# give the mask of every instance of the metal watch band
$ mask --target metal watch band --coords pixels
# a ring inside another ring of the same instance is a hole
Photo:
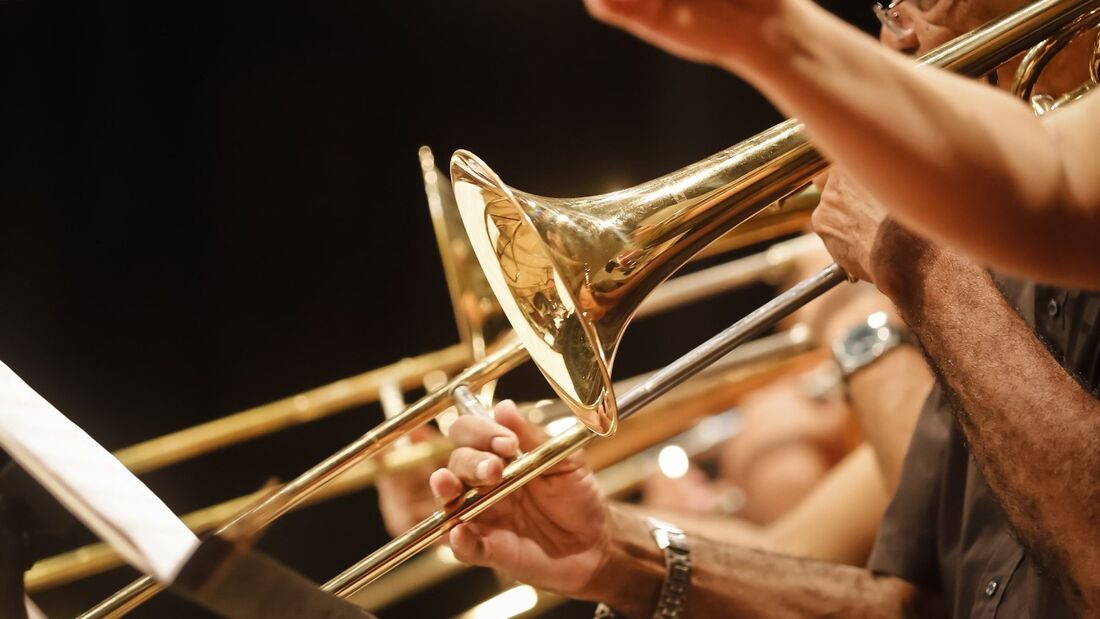
[[[658,601],[652,617],[656,619],[677,619],[685,616],[687,596],[690,589],[692,568],[689,542],[684,531],[668,523],[652,518],[647,518],[647,524],[658,548],[664,551],[667,573],[659,594]],[[611,619],[619,616],[610,607],[601,603],[596,607],[594,619]]]
[[[691,586],[692,567],[689,542],[684,531],[672,525],[649,517],[647,522],[656,543],[665,553],[667,575],[661,589],[656,608],[653,614],[653,619],[673,619],[683,617],[686,612],[687,596]]]

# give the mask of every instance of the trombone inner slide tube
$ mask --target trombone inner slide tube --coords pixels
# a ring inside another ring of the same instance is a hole
[[[324,585],[322,589],[342,597],[351,595],[372,581],[441,538],[454,525],[470,520],[590,442],[597,435],[580,423],[551,438],[537,448],[512,461],[505,467],[502,482],[494,488],[469,491],[457,506],[438,511]],[[835,263],[774,299],[631,389],[618,401],[618,409],[622,418],[627,418],[660,396],[706,368],[737,347],[846,279],[846,275]]]

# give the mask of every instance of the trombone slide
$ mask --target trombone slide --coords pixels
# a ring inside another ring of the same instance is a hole
[[[582,424],[576,425],[549,439],[538,448],[509,463],[505,468],[502,482],[493,488],[470,491],[454,508],[438,511],[324,585],[322,589],[345,598],[441,538],[444,533],[456,524],[469,521],[524,484],[560,462],[595,438],[596,434]],[[846,275],[837,265],[833,264],[782,294],[631,389],[619,399],[618,406],[623,418],[629,417],[661,395],[703,370],[732,350],[846,279]]]

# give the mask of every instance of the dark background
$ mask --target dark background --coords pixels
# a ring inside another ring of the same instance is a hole
[[[769,104],[739,80],[712,68],[683,63],[588,18],[578,0],[434,2],[419,0],[273,3],[53,2],[0,1],[2,87],[0,207],[0,359],[109,449],[117,448],[457,341],[416,160],[416,147],[428,143],[441,159],[460,146],[477,152],[513,186],[552,196],[597,193],[647,180],[719,150],[781,120]],[[271,476],[289,479],[378,421],[377,407],[366,407],[145,476],[145,480],[179,514],[253,490]],[[289,515],[263,539],[263,548],[317,580],[325,581],[385,541],[372,491]],[[768,297],[762,286],[630,329],[615,372],[620,378],[668,361]],[[131,569],[121,570],[35,597],[51,616],[71,617],[133,578]],[[493,584],[485,577],[403,605],[388,616],[447,616],[484,598]],[[135,613],[134,617],[200,617],[205,615],[165,594]],[[509,378],[502,390],[513,397],[546,395],[539,377],[530,371]],[[868,6],[836,1],[831,7],[869,29],[874,21]],[[68,545],[92,540],[80,531]]]

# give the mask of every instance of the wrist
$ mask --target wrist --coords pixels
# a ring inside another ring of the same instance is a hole
[[[892,220],[888,218],[882,225],[872,253],[872,276],[875,286],[899,308],[910,305],[914,300],[910,297],[920,290],[942,256],[941,251],[923,239],[910,232]]]
[[[754,6],[745,10],[746,14],[738,18],[738,25],[734,47],[728,50],[715,64],[758,85],[761,79],[772,80],[791,67],[793,58],[804,51],[814,25],[813,15],[816,4],[802,0],[769,0],[771,1],[747,3]]]
[[[656,547],[644,518],[621,509],[616,506],[611,506],[608,519],[610,528],[607,545],[601,562],[591,580],[578,597],[607,604],[623,617],[648,619],[654,612],[666,574],[665,558],[663,552]]]

